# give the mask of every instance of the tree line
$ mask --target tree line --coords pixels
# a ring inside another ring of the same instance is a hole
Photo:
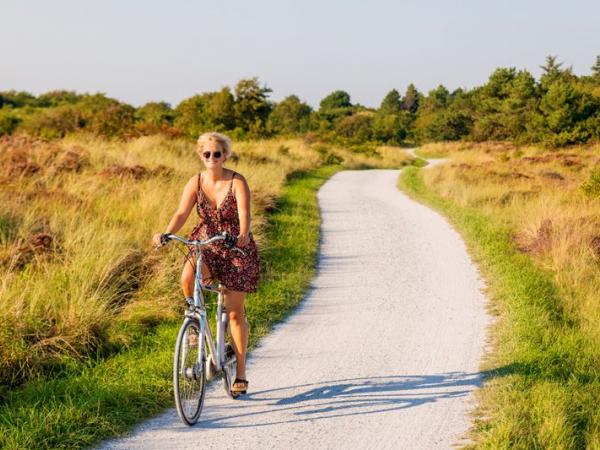
[[[138,108],[108,97],[104,94],[80,94],[67,90],[52,91],[36,96],[26,92],[8,91],[0,92],[0,135],[22,133],[51,139],[82,130],[110,138],[126,138],[157,133],[194,138],[207,129],[226,132],[236,139],[248,139],[278,136],[314,135],[321,139],[352,144],[376,143],[394,144],[460,140],[509,140],[518,143],[539,143],[555,147],[600,139],[600,55],[596,59],[589,75],[578,76],[554,56],[547,56],[539,81],[530,72],[512,67],[496,69],[484,85],[469,89],[460,88],[450,92],[443,84],[424,95],[411,83],[402,94],[394,88],[383,98],[378,108],[371,108],[352,103],[350,93],[338,89],[321,100],[317,110],[293,94],[278,102],[269,100],[271,89],[259,82],[258,78],[241,79],[233,88],[225,87],[218,91],[198,94],[182,101],[174,108],[166,102],[150,102]]]

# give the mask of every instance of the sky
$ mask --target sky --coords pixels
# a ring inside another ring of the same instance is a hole
[[[241,79],[255,76],[273,90],[270,98],[276,102],[294,93],[315,108],[326,94],[339,89],[347,91],[355,103],[376,108],[387,92],[394,88],[403,93],[410,82],[424,93],[443,83],[450,91],[459,87],[470,88],[483,84],[496,67],[512,67],[529,70],[538,78],[546,56],[555,55],[578,75],[588,74],[600,50],[600,1],[510,0],[499,1],[473,0],[320,1],[310,0],[205,1],[201,0],[101,0],[0,0],[0,90],[24,90],[37,95],[50,90],[63,89],[92,93],[101,92],[136,106],[152,101],[168,101],[172,106],[193,95],[234,85]]]

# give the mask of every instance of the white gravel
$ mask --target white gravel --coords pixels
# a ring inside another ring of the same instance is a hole
[[[173,408],[137,427],[128,437],[103,443],[101,448],[190,448],[396,448],[417,449],[448,448],[461,443],[470,423],[468,412],[473,407],[472,392],[482,383],[478,369],[488,322],[482,283],[459,235],[436,213],[408,198],[396,188],[398,170],[340,171],[324,184],[318,194],[322,217],[322,234],[318,272],[304,301],[293,315],[273,330],[252,353],[248,361],[249,393],[243,401],[226,398],[220,382],[210,385],[201,421],[194,427],[183,426]]]

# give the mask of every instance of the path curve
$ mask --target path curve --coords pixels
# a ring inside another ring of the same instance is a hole
[[[336,173],[317,192],[322,216],[320,254],[317,274],[306,297],[294,314],[274,329],[252,353],[248,360],[249,394],[244,400],[232,401],[225,396],[220,381],[209,386],[201,422],[191,428],[182,425],[173,408],[135,428],[129,437],[104,442],[100,448],[249,448],[400,448],[415,449],[448,448],[461,443],[470,423],[468,413],[473,406],[472,393],[482,380],[478,370],[488,318],[484,309],[483,284],[467,254],[463,241],[440,215],[408,198],[396,188],[399,170],[347,170]]]

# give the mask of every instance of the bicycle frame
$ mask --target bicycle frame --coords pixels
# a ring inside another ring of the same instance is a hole
[[[225,307],[221,283],[217,287],[202,284],[202,252],[198,250],[194,287],[194,306],[193,311],[186,311],[184,321],[192,319],[199,321],[200,332],[199,341],[206,339],[209,351],[209,355],[204,355],[205,347],[201,346],[202,351],[198,356],[198,363],[205,364],[209,357],[216,371],[221,371],[226,363],[225,358],[225,334],[228,321],[227,312]],[[218,298],[216,316],[216,342],[213,336],[208,321],[207,312],[204,300],[203,290],[214,292],[218,293]],[[187,354],[187,348],[184,348],[183,357]]]

